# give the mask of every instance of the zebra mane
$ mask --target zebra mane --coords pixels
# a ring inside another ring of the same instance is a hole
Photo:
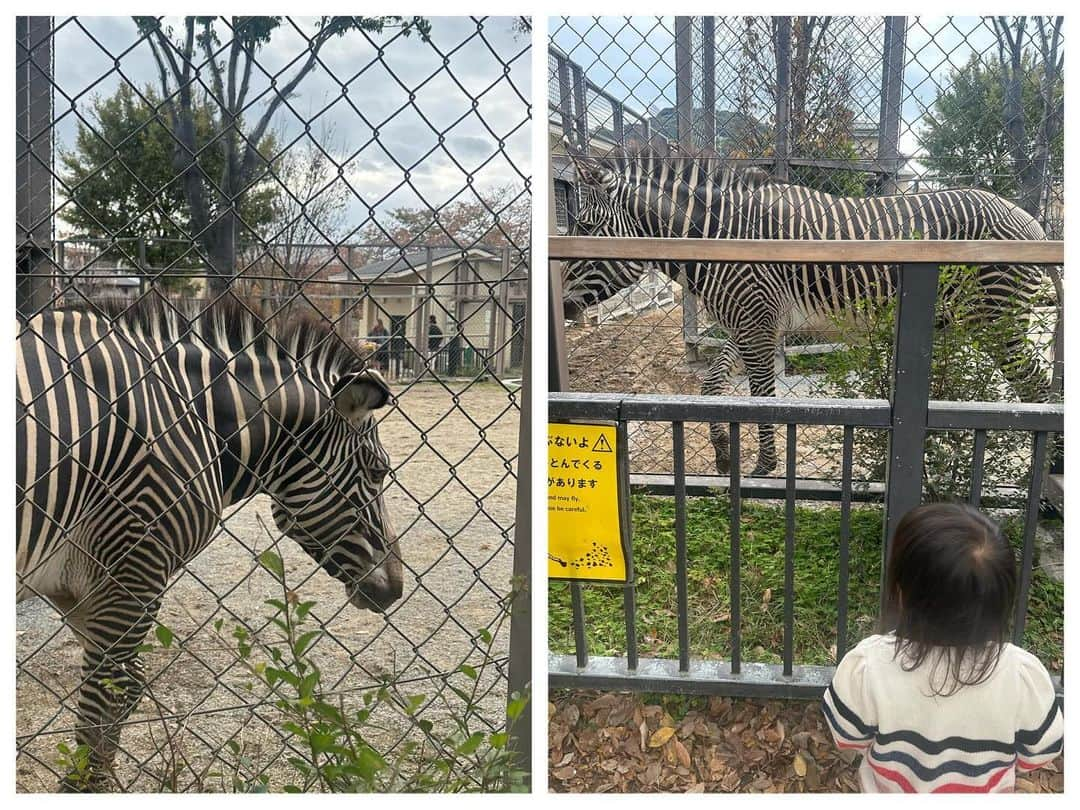
[[[738,186],[754,188],[771,183],[781,183],[762,168],[724,157],[705,150],[695,151],[684,149],[674,143],[659,143],[652,140],[643,144],[636,144],[622,150],[614,150],[606,155],[597,157],[571,151],[571,156],[578,167],[579,173],[587,183],[590,168],[607,170],[628,179],[634,176],[647,176],[659,182],[663,173],[669,182],[676,177],[688,184],[699,184],[710,181],[724,188]],[[698,174],[694,179],[695,166]]]
[[[244,354],[266,357],[274,356],[301,365],[329,382],[365,367],[366,359],[358,343],[340,335],[327,318],[310,313],[267,318],[255,311],[250,304],[229,293],[208,304],[200,301],[180,304],[169,300],[156,291],[133,302],[122,299],[103,299],[73,305],[65,308],[92,313],[145,338],[164,344],[190,340],[194,337],[228,357]]]

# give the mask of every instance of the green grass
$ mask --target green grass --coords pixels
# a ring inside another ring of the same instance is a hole
[[[838,603],[840,511],[836,506],[796,508],[794,572],[794,657],[797,664],[834,664]],[[731,635],[729,509],[726,495],[687,499],[688,613],[691,656],[724,660],[730,656]],[[783,645],[785,511],[783,505],[743,502],[741,538],[741,648],[743,660],[780,663]],[[637,588],[637,629],[639,655],[674,659],[679,653],[675,570],[674,499],[636,494],[631,500]],[[882,518],[881,507],[855,507],[851,515],[848,647],[873,632],[878,612]],[[1037,572],[1033,580],[1024,644],[1053,670],[1061,671],[1063,636],[1063,586]],[[587,584],[583,588],[590,654],[620,656],[626,654],[622,588]],[[573,626],[568,583],[554,582],[549,584],[549,646],[554,652],[573,653]],[[1004,522],[1010,538],[1019,546],[1022,523],[1011,519]]]

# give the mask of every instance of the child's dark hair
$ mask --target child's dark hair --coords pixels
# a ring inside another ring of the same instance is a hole
[[[887,567],[885,608],[881,629],[896,631],[896,654],[907,672],[917,668],[933,656],[933,667],[946,666],[940,686],[930,679],[935,694],[949,696],[964,686],[979,684],[992,676],[1006,638],[1016,585],[1015,554],[998,526],[980,511],[965,504],[939,503],[916,507],[902,517],[895,534]]]

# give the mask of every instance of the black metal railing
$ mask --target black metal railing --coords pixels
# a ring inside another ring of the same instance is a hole
[[[1025,498],[1019,583],[1012,638],[1018,643],[1024,635],[1034,565],[1036,528],[1046,469],[1050,436],[1064,432],[1063,404],[931,401],[929,380],[939,263],[949,261],[1058,264],[1064,260],[1061,242],[908,242],[752,240],[629,239],[585,237],[551,237],[548,250],[553,259],[588,258],[708,261],[895,262],[899,264],[891,397],[887,400],[814,399],[554,392],[549,395],[549,419],[615,421],[625,437],[628,422],[667,423],[672,430],[674,525],[679,659],[639,658],[635,634],[637,601],[631,572],[624,586],[625,657],[591,657],[587,645],[582,585],[570,583],[576,655],[549,654],[549,686],[785,697],[816,697],[828,683],[834,667],[798,664],[794,655],[795,551],[796,503],[802,493],[795,472],[798,428],[823,425],[843,428],[839,493],[841,515],[837,595],[836,662],[849,647],[848,620],[854,430],[887,431],[889,443],[881,550],[882,574],[899,517],[922,501],[924,452],[929,431],[974,431],[970,503],[980,506],[987,431],[1031,433],[1032,450]],[[722,661],[693,659],[688,634],[687,503],[685,428],[687,422],[726,423],[730,428],[731,478],[712,483],[725,488],[730,502],[730,656]],[[770,496],[783,498],[785,515],[782,648],[780,665],[743,661],[741,649],[741,500],[752,489],[740,474],[740,426],[747,424],[785,425],[786,461],[782,489],[774,485]],[[564,364],[566,355],[556,328],[549,337],[551,358]],[[551,321],[561,324],[562,302],[553,296]],[[555,389],[567,375],[553,368],[548,383]],[[551,290],[562,289],[555,266]],[[630,479],[629,463],[622,471]]]

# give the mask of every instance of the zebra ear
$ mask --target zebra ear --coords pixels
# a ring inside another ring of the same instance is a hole
[[[371,368],[345,375],[334,384],[332,395],[336,409],[347,419],[354,424],[361,422],[371,411],[386,405],[390,399],[391,393],[389,386],[380,374]]]
[[[563,143],[565,149],[572,162],[579,183],[596,186],[604,186],[614,174],[605,164],[602,159],[588,155],[571,144],[568,138],[564,136]]]

